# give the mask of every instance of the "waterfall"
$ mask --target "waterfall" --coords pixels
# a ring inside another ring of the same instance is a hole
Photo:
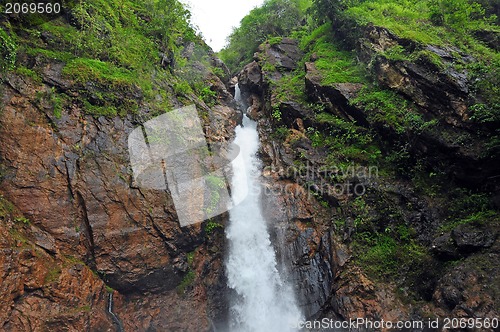
[[[230,210],[230,223],[226,230],[229,247],[226,268],[228,280],[228,286],[235,291],[236,297],[232,300],[230,312],[230,331],[253,332],[278,332],[293,331],[292,326],[301,319],[301,314],[296,303],[292,289],[283,280],[278,271],[276,257],[270,238],[265,220],[262,215],[260,200],[260,185],[259,180],[261,164],[256,155],[259,145],[259,139],[255,122],[244,116],[243,125],[236,128],[236,134],[235,143],[240,147],[240,155],[232,162],[233,174],[231,185],[232,196],[233,202],[240,202]],[[240,94],[238,86],[236,86],[235,100],[239,102]]]
[[[111,316],[117,328],[117,331],[119,332],[123,332],[124,330],[123,326],[120,320],[117,316],[113,311],[113,293],[111,292],[109,293],[108,302],[108,312]]]

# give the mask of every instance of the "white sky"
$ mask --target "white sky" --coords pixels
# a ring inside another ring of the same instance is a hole
[[[254,8],[262,4],[265,0],[179,0],[183,3],[187,4],[192,14],[192,24],[198,27],[208,45],[210,45],[215,52],[219,51],[226,43],[226,38],[232,31],[232,27],[237,27],[243,17],[247,14]]]

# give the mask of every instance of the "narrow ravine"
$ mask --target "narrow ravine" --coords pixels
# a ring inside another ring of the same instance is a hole
[[[255,122],[244,116],[243,125],[236,128],[236,134],[235,143],[240,147],[240,155],[232,162],[233,174],[231,185],[233,202],[241,202],[230,210],[230,222],[226,232],[229,248],[226,266],[229,287],[235,291],[236,295],[231,301],[230,320],[230,331],[255,332],[268,332],[292,331],[294,324],[301,318],[301,314],[295,301],[293,292],[290,286],[283,282],[284,278],[278,272],[275,252],[271,243],[266,221],[262,215],[260,200],[260,184],[259,180],[261,164],[256,154],[260,144]],[[235,100],[239,101],[239,91],[237,86]]]

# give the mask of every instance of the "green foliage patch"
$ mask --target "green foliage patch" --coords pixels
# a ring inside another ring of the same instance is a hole
[[[229,67],[230,71],[234,73],[240,70],[246,63],[251,62],[253,54],[257,49],[259,45],[269,38],[271,43],[277,43],[280,38],[289,36],[292,32],[300,28],[302,24],[302,19],[306,14],[307,10],[312,4],[312,0],[266,0],[263,5],[254,9],[246,16],[242,19],[238,28],[235,28],[228,38],[228,44],[224,49],[219,52],[219,55]]]

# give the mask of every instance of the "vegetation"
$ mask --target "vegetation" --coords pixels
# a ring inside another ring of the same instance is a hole
[[[209,69],[208,47],[195,32],[189,23],[190,14],[178,0],[149,0],[145,1],[127,0],[92,0],[77,3],[67,10],[69,14],[44,23],[30,21],[32,16],[22,17],[15,25],[4,19],[0,25],[0,73],[13,69],[18,75],[29,78],[37,84],[42,84],[39,66],[32,67],[35,61],[25,61],[26,56],[30,59],[38,58],[37,64],[56,61],[64,63],[63,78],[70,80],[82,92],[77,96],[72,96],[67,104],[57,96],[61,91],[51,94],[54,116],[59,119],[69,103],[79,105],[89,114],[97,116],[113,116],[134,113],[144,106],[156,114],[168,109],[177,95],[186,102],[197,94],[207,105],[212,106],[217,102],[216,93],[208,89],[195,87],[205,87],[203,75],[191,68],[197,60]],[[184,57],[185,46],[192,42],[196,47],[191,61]]]
[[[218,222],[213,220],[214,219],[209,219],[206,223],[204,228],[206,233],[206,234],[210,234],[216,230],[217,229],[223,229],[223,225],[222,224]]]
[[[194,271],[193,270],[189,270],[185,275],[184,277],[176,289],[178,294],[182,295],[183,294],[184,294],[193,283],[195,281],[196,275]]]
[[[228,45],[218,53],[233,73],[239,70],[247,63],[251,61],[253,54],[261,43],[270,38],[271,43],[277,43],[280,37],[286,37],[299,28],[307,23],[306,12],[313,2],[310,0],[266,0],[262,6],[254,9],[246,16],[242,20],[239,27],[234,29],[228,39]]]
[[[437,162],[415,152],[419,141],[422,137],[451,135],[449,139],[459,144],[470,139],[470,133],[442,133],[442,121],[439,117],[422,113],[418,106],[405,96],[378,83],[371,66],[378,58],[393,64],[410,62],[424,64],[436,72],[455,71],[466,74],[477,100],[473,100],[469,106],[470,121],[483,125],[480,130],[489,140],[485,146],[484,156],[491,158],[500,156],[500,144],[498,125],[500,121],[500,54],[486,39],[478,37],[483,33],[490,33],[498,39],[500,30],[495,23],[500,5],[498,1],[430,0],[314,0],[296,21],[300,23],[290,29],[284,28],[277,33],[274,26],[261,24],[257,34],[256,23],[265,21],[265,9],[277,2],[268,0],[263,7],[255,9],[232,34],[225,49],[220,54],[234,73],[252,59],[260,44],[274,45],[286,37],[296,38],[305,56],[294,71],[275,74],[279,69],[262,56],[258,61],[273,92],[269,109],[274,129],[271,139],[293,143],[290,129],[283,125],[282,103],[292,100],[315,112],[314,124],[304,132],[317,154],[326,154],[323,160],[327,167],[347,167],[353,163],[379,166],[382,174],[396,175],[413,183],[418,193],[443,206],[455,202],[443,215],[444,222],[436,232],[451,230],[462,224],[480,225],[498,220],[498,214],[489,204],[489,194],[474,193],[460,189],[450,179],[447,161]],[[342,209],[353,217],[355,231],[350,241],[355,254],[354,261],[374,278],[393,281],[398,285],[408,285],[418,292],[423,274],[432,263],[432,256],[421,242],[412,226],[405,221],[404,213],[393,203],[381,198],[379,203],[358,198]],[[358,83],[363,86],[350,101],[351,106],[361,110],[370,126],[363,126],[325,104],[312,104],[305,90],[304,61],[313,61],[321,77],[321,84],[327,87],[339,83]],[[353,50],[362,35],[363,27],[370,24],[387,28],[400,43],[375,54],[372,59],[359,60],[357,52]],[[451,60],[446,60],[427,48],[427,44],[440,47],[450,53]],[[309,151],[297,148],[295,163],[299,164],[308,159]],[[276,20],[275,24],[286,27],[286,21]],[[429,297],[428,289],[416,297]],[[471,61],[464,58],[467,53],[475,60]],[[242,36],[252,36],[250,43]],[[295,5],[291,1],[287,3],[291,8]],[[342,229],[339,221],[336,229]],[[314,195],[319,201],[321,195]]]

